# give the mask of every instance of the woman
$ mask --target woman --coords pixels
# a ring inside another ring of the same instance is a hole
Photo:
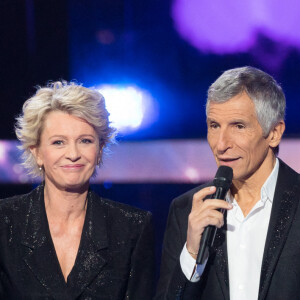
[[[114,130],[109,127],[108,115],[102,95],[95,91],[73,83],[55,82],[44,88],[40,88],[33,97],[27,100],[23,107],[23,114],[17,118],[16,134],[21,143],[23,153],[24,165],[31,175],[43,177],[43,183],[28,194],[0,200],[0,299],[150,299],[152,294],[152,280],[154,261],[151,219],[150,213],[119,203],[104,199],[89,190],[89,181],[95,172],[96,165],[100,165],[104,148],[113,138]]]

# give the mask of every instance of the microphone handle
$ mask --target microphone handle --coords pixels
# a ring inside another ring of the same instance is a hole
[[[205,259],[206,258],[208,257],[209,243],[209,237],[210,237],[214,228],[215,229],[216,232],[216,228],[217,227],[213,228],[214,227],[210,225],[205,228],[201,238],[200,245],[196,261],[196,264],[203,264]]]
[[[196,261],[196,264],[203,264],[209,253],[208,252],[209,250],[213,245],[217,229],[217,227],[216,226],[208,225],[204,230],[200,241],[200,245]],[[212,195],[210,199],[225,199],[226,194],[228,190],[229,189],[225,189],[222,187],[217,187],[217,188],[216,192]],[[224,213],[224,210],[218,210],[223,213]]]

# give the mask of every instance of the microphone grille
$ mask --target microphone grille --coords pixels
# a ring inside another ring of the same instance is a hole
[[[220,166],[217,171],[216,176],[215,174],[215,178],[225,178],[227,180],[232,181],[233,175],[233,171],[231,167],[225,166]]]

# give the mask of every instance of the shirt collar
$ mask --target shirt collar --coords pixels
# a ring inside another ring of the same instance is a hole
[[[276,184],[278,176],[279,168],[279,162],[277,157],[276,160],[275,165],[271,173],[263,185],[261,189],[261,201],[264,202],[268,199],[273,203],[273,199],[274,197]]]

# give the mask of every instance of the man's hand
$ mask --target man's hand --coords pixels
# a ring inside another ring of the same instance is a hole
[[[232,208],[232,205],[223,200],[215,199],[208,199],[203,201],[204,198],[215,193],[216,187],[212,186],[203,189],[198,192],[194,194],[193,199],[192,209],[188,219],[187,243],[186,246],[189,253],[196,259],[199,248],[201,237],[204,230],[208,225],[212,225],[219,228],[223,226],[224,222],[223,213],[216,209],[223,209],[228,210]]]

